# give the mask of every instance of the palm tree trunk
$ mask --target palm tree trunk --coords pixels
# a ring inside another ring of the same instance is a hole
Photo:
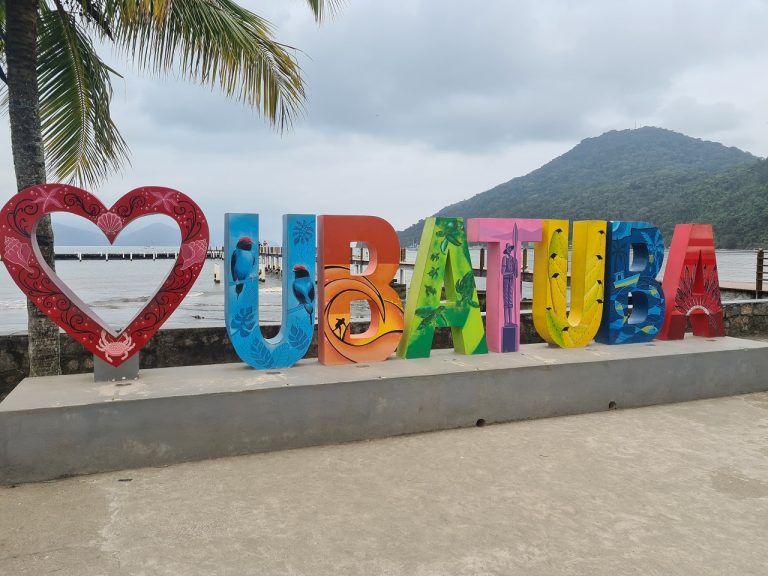
[[[37,79],[37,46],[38,0],[11,0],[6,3],[6,51],[9,104],[8,108],[11,128],[11,138],[13,157],[18,190],[46,182],[46,172],[39,109],[39,97]],[[28,324],[30,376],[60,374],[59,328],[28,300]],[[38,244],[46,262],[53,268],[53,234],[50,217],[46,217],[39,222],[37,230]]]

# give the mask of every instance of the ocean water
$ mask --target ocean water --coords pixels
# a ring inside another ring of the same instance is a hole
[[[98,315],[112,326],[118,328],[128,324],[155,289],[160,286],[172,265],[172,260],[128,260],[92,261],[58,260],[57,273],[83,301],[89,304]],[[219,266],[223,280],[225,262],[221,260],[207,260],[200,276],[190,292],[164,327],[224,326],[224,285],[214,283],[214,267]],[[0,266],[0,334],[26,332],[26,308],[24,295],[11,279],[4,266]],[[754,282],[756,259],[755,251],[717,251],[720,281]],[[267,273],[266,282],[261,285],[259,304],[260,323],[280,323],[282,311],[282,279]],[[352,317],[359,320],[367,319],[369,314],[367,304],[353,306]],[[145,247],[130,248],[110,247],[110,252],[147,252],[152,250]],[[63,247],[56,251],[72,253],[97,250],[93,248]],[[523,298],[530,298],[533,293],[531,283],[523,283]],[[480,250],[474,248],[471,253],[474,266],[479,266]],[[405,268],[397,277],[408,283],[412,272]],[[406,262],[415,262],[416,252],[408,249],[406,256]],[[478,289],[485,289],[485,278],[477,278]],[[529,270],[533,268],[533,252],[529,251]],[[157,248],[161,253],[166,248]]]

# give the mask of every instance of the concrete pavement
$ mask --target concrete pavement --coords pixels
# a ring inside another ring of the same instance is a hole
[[[0,575],[264,575],[349,576],[554,575],[765,575],[768,559],[768,393],[688,403],[523,422],[130,471],[111,473],[0,489]]]

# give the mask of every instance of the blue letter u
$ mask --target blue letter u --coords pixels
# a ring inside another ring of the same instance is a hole
[[[259,326],[259,216],[255,214],[225,214],[225,319],[229,337],[238,355],[245,362],[256,369],[286,368],[294,364],[306,354],[313,336],[315,312],[316,227],[314,215],[283,215],[283,251],[282,322],[280,331],[274,338],[264,339]]]

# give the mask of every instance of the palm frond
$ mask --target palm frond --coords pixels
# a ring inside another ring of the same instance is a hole
[[[342,3],[342,0],[307,0],[308,3],[314,15],[317,22],[321,22],[328,16],[334,16]]]
[[[58,180],[72,181],[83,186],[94,185],[113,171],[117,171],[128,157],[127,146],[112,120],[109,108],[112,94],[110,74],[115,72],[100,60],[90,40],[79,26],[73,15],[62,9],[50,9],[41,2],[38,41],[38,80],[40,92],[40,111],[47,164]]]
[[[3,84],[0,84],[0,95],[2,95],[7,86],[5,55],[6,32],[5,34],[5,1],[0,0],[0,80]],[[1,101],[0,102],[0,114],[3,110],[3,106]]]
[[[157,0],[150,2],[131,0],[110,0],[114,4],[106,10],[117,15],[113,29],[116,44],[141,67],[156,73],[167,73],[175,69],[185,78],[219,88],[228,96],[233,97],[258,110],[272,123],[283,129],[290,125],[294,116],[303,109],[304,89],[297,62],[284,46],[274,39],[271,27],[267,21],[229,0]],[[315,1],[319,8],[328,2]]]
[[[104,0],[104,7],[103,11],[108,21],[113,22],[117,19],[121,18],[127,21],[136,21],[144,18],[148,16],[151,22],[160,23],[166,20],[174,0]],[[84,2],[88,0],[81,0]]]
[[[81,21],[89,29],[93,29],[99,37],[112,39],[111,23],[109,16],[105,11],[107,0],[68,0],[77,7],[76,11],[79,12]],[[54,0],[60,5],[63,0]]]

